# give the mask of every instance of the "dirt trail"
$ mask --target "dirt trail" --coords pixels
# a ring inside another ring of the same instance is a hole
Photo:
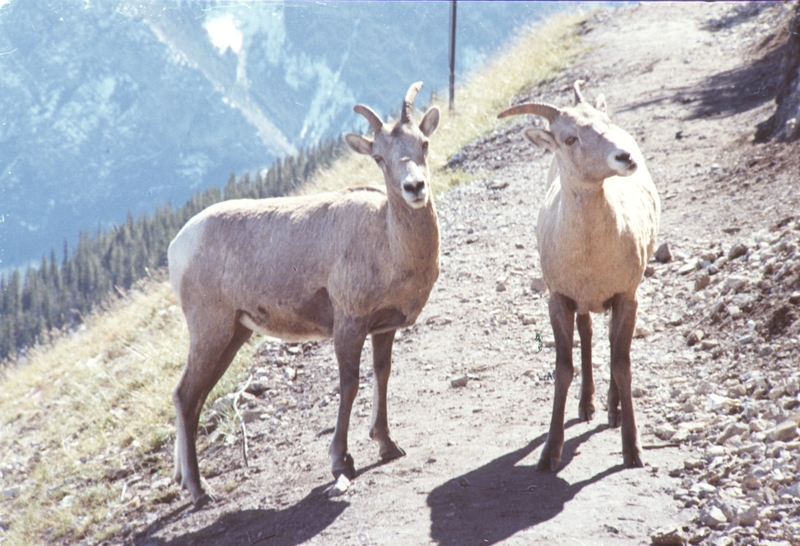
[[[111,541],[142,545],[451,544],[649,544],[655,528],[681,528],[695,542],[718,544],[725,526],[705,528],[697,523],[701,505],[677,497],[700,478],[685,474],[686,460],[703,460],[706,454],[697,429],[687,442],[666,442],[662,429],[677,410],[676,400],[692,402],[698,380],[711,381],[713,369],[735,366],[739,354],[702,352],[686,344],[685,329],[705,315],[676,264],[658,264],[642,286],[640,335],[633,343],[635,402],[646,468],[623,470],[619,429],[609,429],[600,417],[589,423],[577,422],[578,377],[573,383],[568,404],[566,439],[561,470],[556,474],[538,473],[534,467],[546,436],[552,404],[554,353],[545,296],[530,285],[539,276],[534,227],[550,158],[522,139],[522,119],[470,145],[454,159],[463,169],[483,173],[479,182],[453,189],[437,202],[443,230],[442,274],[417,325],[398,334],[389,391],[390,426],[408,456],[385,465],[378,462],[377,448],[367,437],[371,405],[371,351],[367,345],[362,358],[362,389],[353,411],[350,440],[358,476],[344,496],[328,500],[325,491],[331,484],[327,447],[337,408],[335,360],[330,342],[295,346],[262,343],[252,370],[266,391],[248,402],[251,468],[243,468],[239,435],[217,443],[201,455],[201,470],[221,499],[200,510],[192,510],[186,496],[157,476],[136,486],[163,494],[163,509],[129,525],[125,536]],[[740,237],[766,227],[798,210],[797,165],[783,146],[750,144],[755,128],[774,108],[767,74],[777,66],[769,41],[770,26],[783,8],[696,4],[647,4],[602,12],[587,21],[585,39],[595,49],[554,81],[531,91],[529,98],[567,105],[574,79],[587,79],[586,96],[605,93],[614,121],[639,139],[664,204],[660,238],[686,260],[711,248],[730,247]],[[594,316],[594,348],[598,401],[602,404],[608,385],[608,345],[605,318]],[[785,362],[796,362],[798,352],[788,343]],[[453,387],[450,381],[467,376],[467,386]]]

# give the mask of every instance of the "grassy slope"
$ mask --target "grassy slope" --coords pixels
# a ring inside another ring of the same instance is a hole
[[[7,371],[0,395],[0,544],[68,543],[86,537],[96,540],[119,533],[128,511],[143,509],[161,499],[157,488],[147,497],[129,495],[124,484],[146,471],[153,481],[171,475],[171,461],[163,449],[174,437],[171,391],[180,376],[189,336],[168,282],[153,280],[144,284],[104,313],[91,317],[80,330],[32,353],[24,366]],[[495,116],[523,89],[548,78],[582,51],[576,32],[582,15],[560,15],[519,35],[500,56],[479,69],[456,93],[456,112],[450,113],[445,102],[438,104],[443,114],[439,130],[433,135],[430,160],[436,192],[468,179],[464,173],[444,170],[445,160],[468,142],[498,126]],[[301,191],[307,193],[378,182],[378,171],[367,157],[348,153]],[[252,355],[252,343],[242,350],[210,398],[230,391]]]

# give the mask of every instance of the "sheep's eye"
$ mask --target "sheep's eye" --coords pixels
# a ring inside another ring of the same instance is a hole
[[[565,140],[565,144],[569,146],[573,145],[577,140],[577,137],[573,136],[571,136]]]
[[[427,141],[423,141],[422,146],[424,152],[427,152],[429,146],[429,142]]]
[[[376,163],[380,164],[383,160],[382,156],[378,155],[376,155],[372,157],[376,162]]]

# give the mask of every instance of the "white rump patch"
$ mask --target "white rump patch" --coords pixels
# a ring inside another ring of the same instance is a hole
[[[192,259],[196,253],[201,243],[204,230],[203,223],[196,221],[197,216],[188,222],[180,231],[170,244],[168,250],[168,263],[169,277],[171,285],[180,305],[181,303],[181,283]]]

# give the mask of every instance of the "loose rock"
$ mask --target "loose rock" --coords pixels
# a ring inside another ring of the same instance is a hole
[[[767,438],[771,441],[781,441],[786,442],[798,437],[798,428],[796,424],[793,420],[789,419],[779,424],[767,433]]]
[[[698,520],[700,523],[708,527],[714,528],[719,525],[727,523],[727,518],[720,508],[712,505],[713,506],[707,506],[701,510]]]
[[[730,249],[727,255],[728,260],[733,260],[739,257],[744,256],[747,252],[747,248],[744,244],[740,243],[735,243]]]
[[[544,280],[540,277],[532,280],[530,284],[530,289],[534,291],[534,292],[543,293],[547,290],[547,286]]]
[[[705,336],[704,331],[697,329],[699,330],[692,330],[687,337],[687,343],[689,346],[693,346],[699,343]]]
[[[338,476],[338,477],[335,483],[328,492],[328,497],[332,498],[340,496],[346,492],[349,488],[351,483],[349,479],[343,474]]]
[[[738,513],[735,522],[740,526],[754,526],[758,520],[758,505],[750,505],[742,511],[741,509]]]
[[[701,271],[695,278],[695,283],[694,287],[696,292],[702,290],[706,288],[710,285],[710,275],[705,271]]]
[[[670,250],[669,244],[666,242],[660,245],[653,255],[653,258],[657,261],[661,263],[666,263],[672,260],[672,254]]]
[[[670,528],[662,528],[658,529],[651,534],[651,543],[655,545],[668,546],[685,546],[687,543],[687,539],[686,535],[680,527],[674,527]]]

